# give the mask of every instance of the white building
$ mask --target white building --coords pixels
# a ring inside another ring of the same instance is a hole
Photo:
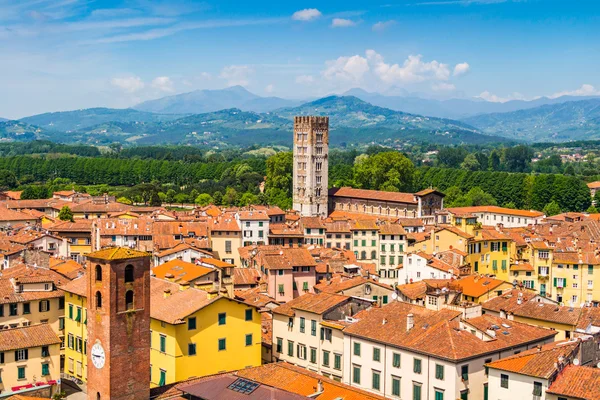
[[[343,382],[393,399],[436,400],[473,399],[477,400],[484,399],[487,382],[485,364],[552,341],[556,332],[511,321],[509,325],[499,318],[485,315],[467,320],[460,320],[461,311],[448,310],[432,311],[422,307],[399,302],[394,302],[380,308],[372,308],[361,312],[354,317],[358,320],[344,329],[344,361]]]
[[[269,225],[270,219],[265,210],[250,210],[248,211],[241,211],[236,214],[236,218],[239,222],[242,232],[242,240],[243,246],[254,245],[267,244],[268,242]]]
[[[381,283],[396,285],[398,282],[399,271],[398,266],[402,265],[404,261],[405,253],[407,246],[406,233],[402,225],[385,222],[380,225],[379,236],[379,275]]]
[[[473,206],[467,207],[446,208],[445,211],[457,216],[462,216],[469,214],[477,217],[477,221],[485,226],[495,226],[501,223],[505,228],[524,227],[540,223],[545,217],[544,213],[537,211],[533,211],[512,209],[495,206]]]
[[[459,269],[443,261],[434,255],[428,254],[421,251],[409,254],[405,256],[403,265],[398,271],[398,283],[403,284],[415,282],[425,279],[448,279],[459,276]]]

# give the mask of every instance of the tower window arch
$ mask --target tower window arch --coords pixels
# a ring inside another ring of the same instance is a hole
[[[100,265],[96,265],[95,268],[95,279],[97,282],[101,282],[102,280],[102,268]]]
[[[125,268],[125,283],[135,282],[134,281],[134,267],[131,265],[127,265]]]
[[[96,308],[101,308],[102,306],[102,295],[100,291],[97,291],[95,295],[96,301]]]
[[[134,308],[134,294],[133,290],[128,290],[127,292],[126,290],[125,296],[126,310],[133,310]]]

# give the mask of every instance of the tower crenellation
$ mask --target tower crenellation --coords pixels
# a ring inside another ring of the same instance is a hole
[[[329,117],[323,116],[295,116],[294,121],[294,140],[293,157],[294,161],[293,170],[294,181],[293,194],[293,208],[303,216],[326,216],[328,200],[328,156],[329,134]]]

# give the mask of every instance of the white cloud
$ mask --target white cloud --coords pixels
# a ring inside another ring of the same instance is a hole
[[[385,63],[383,57],[373,50],[367,50],[366,54],[369,63],[375,76],[384,82],[389,83],[417,83],[430,80],[439,81],[444,81],[449,79],[450,75],[450,70],[448,65],[435,60],[428,62],[424,62],[421,55],[409,55],[402,65]]]
[[[267,93],[271,93],[275,90],[275,86],[272,84],[268,84],[265,88],[265,92]]]
[[[431,85],[431,89],[438,92],[448,91],[452,91],[456,90],[456,86],[454,84],[445,82],[437,82],[439,83],[434,83]]]
[[[226,80],[228,86],[234,86],[238,85],[243,86],[247,86],[249,83],[249,78],[253,71],[249,66],[239,65],[230,65],[232,66],[227,66],[222,69],[219,77]]]
[[[340,57],[335,60],[327,61],[326,64],[327,68],[323,71],[321,73],[324,78],[328,80],[337,80],[355,82],[359,82],[369,70],[368,60],[358,55],[355,55],[350,57]]]
[[[296,77],[295,82],[301,84],[311,84],[315,82],[315,80],[313,76],[311,75],[301,75]]]
[[[454,69],[453,75],[456,76],[460,76],[465,74],[469,72],[470,68],[470,66],[468,63],[464,62],[462,63],[460,63],[455,66]]]
[[[338,18],[334,18],[331,23],[331,27],[337,28],[338,27],[351,27],[356,25],[357,24],[353,21],[348,19]]]
[[[478,96],[474,97],[479,98],[489,102],[504,103],[513,100],[527,100],[525,96],[519,92],[515,92],[505,97],[501,97],[491,93],[487,90],[483,92]]]
[[[165,76],[160,76],[162,77],[157,77],[152,81],[151,85],[152,87],[161,91],[168,92],[174,92],[173,82],[172,81],[169,77]]]
[[[392,26],[396,24],[396,21],[392,20],[387,20],[389,21],[380,21],[376,23],[372,26],[372,30],[375,31],[383,31]]]
[[[292,15],[292,19],[294,20],[301,21],[310,21],[318,18],[322,16],[322,14],[318,9],[312,8],[308,8],[310,9],[305,9],[297,11]]]
[[[563,96],[600,96],[600,90],[595,88],[592,84],[583,84],[580,88],[570,91],[563,91],[555,93],[549,96],[551,98],[557,98]]]
[[[111,79],[111,84],[128,93],[134,93],[138,91],[143,89],[145,86],[144,82],[139,77],[135,76],[120,78],[115,78]]]

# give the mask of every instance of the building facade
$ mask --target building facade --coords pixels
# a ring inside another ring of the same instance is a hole
[[[300,116],[294,119],[293,175],[293,209],[297,211],[303,216],[326,216],[328,203],[328,155],[329,133],[329,118],[317,116]]]

